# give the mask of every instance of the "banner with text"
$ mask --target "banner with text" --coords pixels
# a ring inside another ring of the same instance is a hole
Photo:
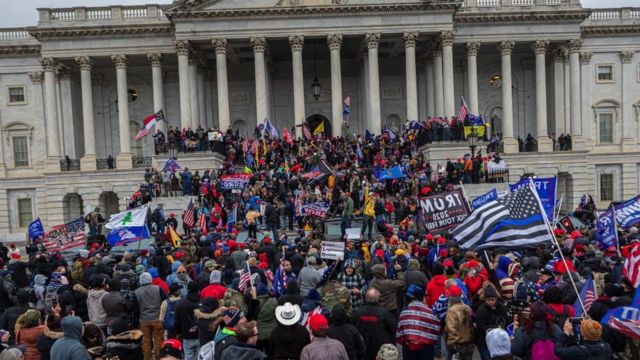
[[[639,223],[640,223],[640,195],[638,195],[633,198],[626,201],[620,204],[615,205],[615,215],[617,223],[625,229],[627,229]]]
[[[498,199],[498,194],[496,189],[495,188],[490,191],[475,198],[471,201],[471,208],[474,209],[478,208],[487,203]]]
[[[421,222],[430,232],[440,231],[454,226],[462,222],[468,215],[470,211],[467,203],[464,198],[461,190],[458,189],[451,192],[438,194],[419,199]]]
[[[326,217],[327,213],[329,209],[329,204],[325,202],[317,202],[301,206],[301,214],[306,215],[315,216],[323,218]]]
[[[244,190],[248,184],[250,179],[252,175],[250,174],[233,174],[227,175],[221,177],[222,188],[226,190]]]
[[[52,253],[67,250],[76,247],[86,245],[84,227],[84,222],[82,218],[79,218],[69,223],[55,226],[50,230],[45,233],[43,243],[47,252]]]
[[[554,216],[554,210],[556,202],[556,177],[552,177],[548,178],[538,178],[532,179],[543,207],[549,220],[553,222]],[[529,184],[529,178],[524,178],[515,184],[509,184],[509,188],[511,192],[516,191]]]

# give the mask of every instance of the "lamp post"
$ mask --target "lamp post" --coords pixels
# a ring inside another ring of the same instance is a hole
[[[476,128],[472,127],[471,131],[467,137],[468,142],[471,153],[471,157],[474,158],[475,156],[475,151],[478,145],[478,133]]]

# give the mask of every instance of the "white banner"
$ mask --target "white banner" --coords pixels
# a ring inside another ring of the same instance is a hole
[[[340,259],[340,260],[344,259],[344,255],[345,243],[341,241],[340,242],[330,241],[322,241],[321,254],[322,259],[328,259],[335,260]]]

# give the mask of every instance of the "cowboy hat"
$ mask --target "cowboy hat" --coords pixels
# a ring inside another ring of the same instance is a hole
[[[299,305],[293,305],[288,302],[283,305],[276,307],[275,314],[277,320],[281,325],[289,326],[293,325],[299,321],[301,316],[301,309]]]

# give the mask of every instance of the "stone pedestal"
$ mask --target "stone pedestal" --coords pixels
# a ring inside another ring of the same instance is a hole
[[[0,163],[0,178],[5,178],[6,176],[6,167],[4,163]]]
[[[510,154],[519,153],[519,146],[517,139],[516,139],[512,137],[510,138],[505,138],[503,141],[504,153],[506,154]]]
[[[92,155],[88,154],[83,157],[82,157],[80,161],[80,165],[81,171],[93,171],[97,170],[97,166],[96,155]]]
[[[622,151],[625,152],[635,152],[636,150],[636,140],[633,138],[624,137],[622,140]]]
[[[131,169],[133,168],[133,164],[132,155],[131,153],[122,153],[118,155],[116,159],[117,169]]]
[[[586,150],[586,142],[585,138],[581,135],[571,135],[572,143],[572,151],[582,151]]]
[[[551,139],[547,136],[541,136],[536,139],[538,143],[538,152],[552,152],[553,150],[553,143]]]
[[[49,157],[45,162],[45,172],[50,173],[56,173],[61,172],[61,166],[60,162],[61,158],[57,157]]]

